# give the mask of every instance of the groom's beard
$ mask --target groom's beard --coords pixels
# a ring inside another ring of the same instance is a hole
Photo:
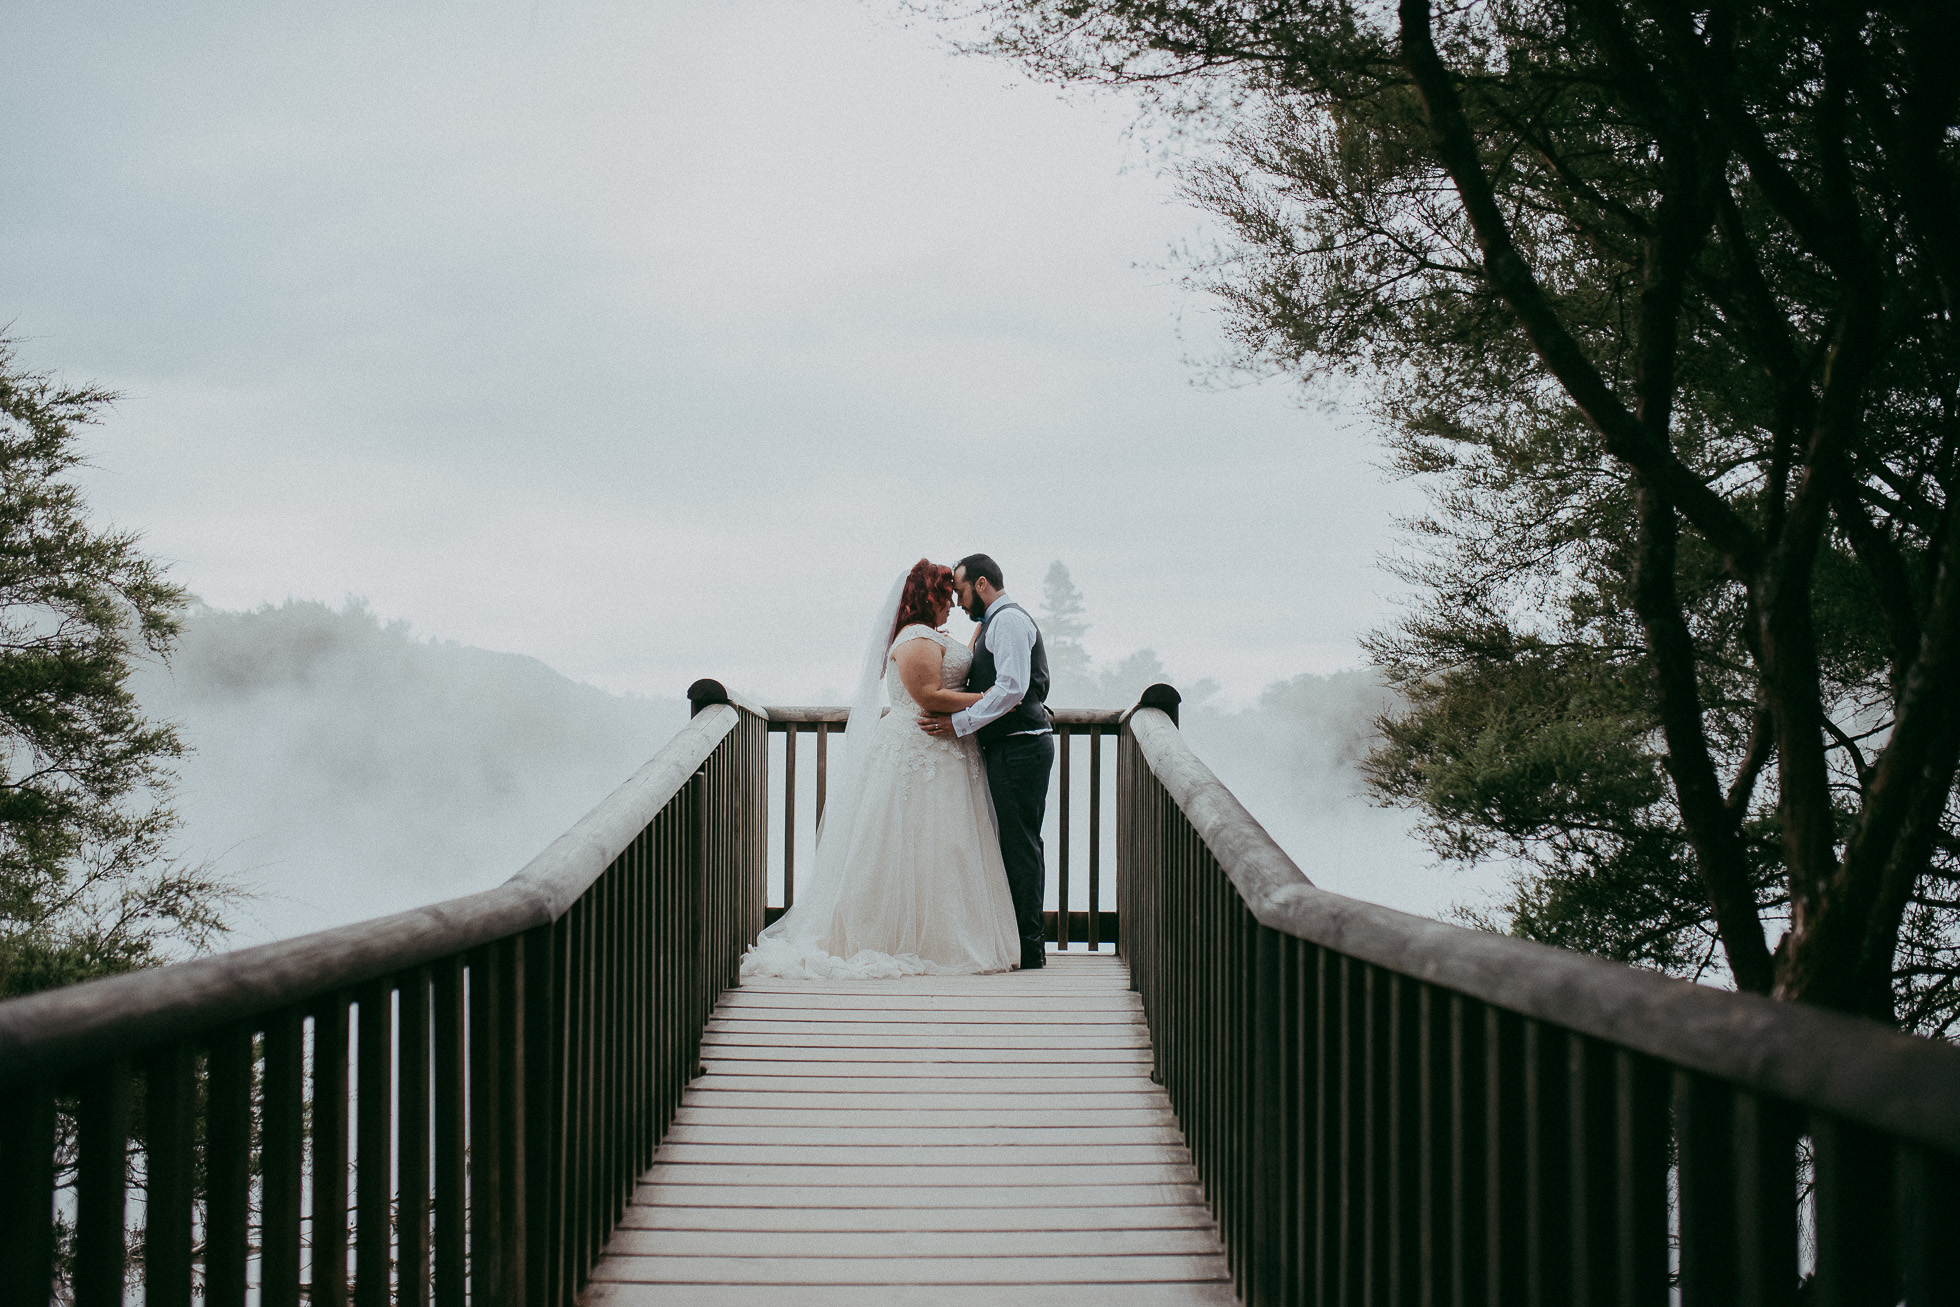
[[[971,619],[977,622],[984,620],[987,605],[977,596],[965,605],[965,610]]]

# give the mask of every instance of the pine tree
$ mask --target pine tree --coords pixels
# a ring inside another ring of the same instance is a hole
[[[1086,605],[1067,568],[1061,561],[1055,561],[1047,572],[1044,582],[1042,631],[1050,665],[1051,683],[1050,697],[1055,703],[1083,702],[1085,695],[1093,693],[1090,658],[1080,641],[1090,626],[1085,619]]]

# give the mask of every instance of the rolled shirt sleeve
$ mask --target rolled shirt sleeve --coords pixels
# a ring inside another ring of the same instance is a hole
[[[1030,684],[1032,652],[1036,637],[1036,629],[1031,619],[1020,609],[1005,609],[987,620],[982,637],[995,660],[996,682],[969,708],[954,713],[951,719],[956,736],[968,736],[999,719],[1021,703]]]

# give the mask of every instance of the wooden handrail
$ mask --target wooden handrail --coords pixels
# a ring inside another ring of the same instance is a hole
[[[1819,1008],[1703,986],[1518,937],[1468,929],[1321,890],[1312,882],[1200,759],[1164,712],[1140,707],[1128,722],[1143,755],[1260,923],[1349,956],[1508,1010],[1655,1056],[1673,1064],[1953,1152],[1960,1152],[1960,1048]]]
[[[132,1051],[278,1007],[327,989],[353,988],[369,980],[551,923],[596,880],[615,856],[677,793],[738,721],[737,710],[722,703],[699,714],[635,774],[511,878],[496,888],[371,920],[169,966],[81,983],[0,1003],[0,1088],[56,1074],[97,1058],[105,1045]]]
[[[1564,1302],[1772,1304],[1796,1302],[1805,1239],[1814,1275],[1803,1300],[1838,1306],[1945,1301],[1960,1268],[1960,1049],[1827,1011],[1699,986],[1587,955],[1401,913],[1318,889],[1190,749],[1166,709],[1144,702],[1129,715],[1117,750],[1123,947],[1149,1023],[1155,1059],[1219,1222],[1241,1298],[1251,1307],[1317,1301]]]
[[[254,1256],[266,1307],[404,1301],[571,1307],[695,1073],[704,1024],[765,916],[768,747],[766,720],[713,681],[692,718],[651,761],[498,888],[352,926],[0,1003],[0,1303],[73,1300],[78,1307],[120,1304],[128,1271],[131,1177],[143,1177],[141,1277],[147,1302],[191,1302],[199,1268],[211,1303],[243,1303]],[[66,1146],[77,1161],[70,1176],[55,1167]],[[73,1246],[57,1240],[72,1211]]]

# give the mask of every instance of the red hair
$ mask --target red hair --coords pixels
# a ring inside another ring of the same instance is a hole
[[[905,582],[888,643],[908,625],[919,624],[936,629],[940,622],[939,609],[952,603],[954,591],[952,569],[922,558],[912,568]]]

